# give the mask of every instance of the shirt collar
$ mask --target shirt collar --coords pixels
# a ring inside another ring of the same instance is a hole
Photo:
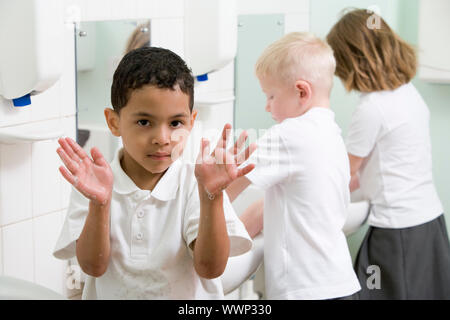
[[[126,174],[121,166],[120,161],[123,156],[123,148],[120,148],[116,153],[112,162],[111,163],[111,167],[114,177],[114,181],[113,190],[119,194],[128,195],[133,193],[145,195],[150,195],[162,201],[175,200],[179,185],[179,175],[182,163],[180,159],[179,159],[172,163],[165,173],[158,182],[153,190],[154,191],[144,190],[140,189],[127,174]]]

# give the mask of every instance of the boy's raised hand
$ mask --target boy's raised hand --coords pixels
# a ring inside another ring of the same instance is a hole
[[[256,149],[256,144],[251,144],[244,152],[240,153],[244,146],[248,137],[247,133],[244,131],[237,140],[233,147],[227,150],[227,143],[231,130],[231,124],[225,124],[222,135],[212,153],[210,154],[209,140],[202,138],[201,149],[196,162],[195,173],[198,183],[204,187],[209,196],[213,196],[226,188],[236,179],[247,174],[254,169],[254,164],[250,164],[240,169],[239,166],[246,161],[249,157]]]
[[[107,203],[110,199],[112,194],[113,178],[113,174],[111,168],[98,149],[95,147],[91,149],[92,160],[88,155],[75,141],[69,138],[60,138],[58,141],[61,147],[56,150],[66,167],[62,166],[59,169],[64,178],[76,188],[81,193],[96,204],[103,205]]]

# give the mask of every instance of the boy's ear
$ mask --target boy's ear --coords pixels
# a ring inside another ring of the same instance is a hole
[[[198,114],[198,111],[195,109],[193,109],[191,115],[191,126],[193,126],[195,121]]]
[[[298,92],[300,101],[303,103],[310,99],[312,95],[312,87],[310,83],[306,81],[302,80],[297,80],[295,84],[295,86]]]
[[[105,108],[104,111],[105,118],[108,126],[110,130],[113,135],[119,137],[121,136],[119,128],[119,117],[118,113],[114,110],[109,108]]]

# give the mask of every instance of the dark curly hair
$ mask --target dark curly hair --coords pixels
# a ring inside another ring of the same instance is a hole
[[[143,47],[131,51],[124,56],[118,66],[114,74],[111,89],[111,102],[114,109],[117,113],[128,103],[132,91],[140,88],[146,85],[152,85],[161,88],[174,90],[177,84],[182,92],[188,95],[190,99],[189,107],[192,112],[194,101],[194,79],[191,71],[183,60],[176,54],[169,50],[163,48],[149,47]]]

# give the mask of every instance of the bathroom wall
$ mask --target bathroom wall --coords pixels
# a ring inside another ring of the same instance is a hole
[[[433,167],[433,176],[437,190],[446,212],[447,227],[450,232],[450,150],[449,146],[450,132],[450,84],[441,84],[431,83],[421,80],[419,75],[412,81],[419,91],[428,105],[431,115],[430,121],[432,145]],[[425,48],[421,47],[418,41],[419,27],[418,23],[419,11],[419,0],[399,0],[398,21],[398,32],[407,41],[415,46],[419,52]]]
[[[70,194],[70,187],[60,175],[57,168],[62,164],[55,151],[58,145],[55,140],[30,144],[0,145],[0,275],[16,277],[34,282],[69,296],[74,293],[66,288],[66,263],[53,258],[52,252],[64,218]],[[0,129],[7,127],[15,128],[20,131],[32,127],[38,130],[45,130],[50,127],[63,128],[65,135],[75,139],[75,65],[73,21],[85,21],[154,18],[153,30],[155,43],[168,48],[179,48],[183,43],[183,22],[184,0],[166,0],[162,1],[136,0],[132,1],[104,0],[66,0],[63,14],[66,22],[65,41],[61,44],[64,48],[64,71],[61,78],[52,88],[38,96],[32,96],[32,106],[14,110],[11,102],[0,97]]]
[[[51,254],[62,224],[68,204],[70,187],[60,175],[57,168],[62,164],[55,151],[57,147],[57,141],[46,141],[32,144],[0,145],[0,275],[12,276],[34,282],[69,296],[79,292],[66,289],[66,264],[53,258]],[[9,127],[21,130],[31,127],[40,130],[51,128],[62,128],[66,136],[75,137],[76,112],[75,99],[75,65],[73,21],[82,23],[86,21],[135,19],[152,19],[152,45],[168,48],[183,56],[184,46],[183,21],[185,0],[64,0],[64,17],[66,24],[64,47],[65,68],[61,78],[50,90],[32,98],[32,106],[14,110],[10,101],[0,98],[0,128]],[[303,12],[308,6],[309,0],[289,0],[273,1],[239,0],[239,14],[261,14],[284,13],[287,27],[295,31]],[[210,80],[196,87],[196,95],[203,96],[234,94],[234,62],[221,70],[210,75]],[[202,112],[208,116],[221,118],[222,112],[213,108]],[[232,101],[229,107],[231,120],[233,119]]]
[[[0,144],[0,274],[32,281],[63,293],[65,264],[53,258],[51,254],[56,238],[63,221],[64,209],[67,205],[70,188],[62,180],[58,173],[59,159],[56,153],[56,141],[43,141],[42,142],[11,145]],[[64,64],[63,73],[59,81],[46,92],[31,98],[33,104],[29,107],[13,108],[11,102],[0,97],[0,130],[8,128],[22,132],[28,130],[39,132],[46,132],[53,130],[63,130],[65,135],[75,137],[75,97],[73,23],[66,23],[64,30],[64,40],[61,44],[64,48]]]

